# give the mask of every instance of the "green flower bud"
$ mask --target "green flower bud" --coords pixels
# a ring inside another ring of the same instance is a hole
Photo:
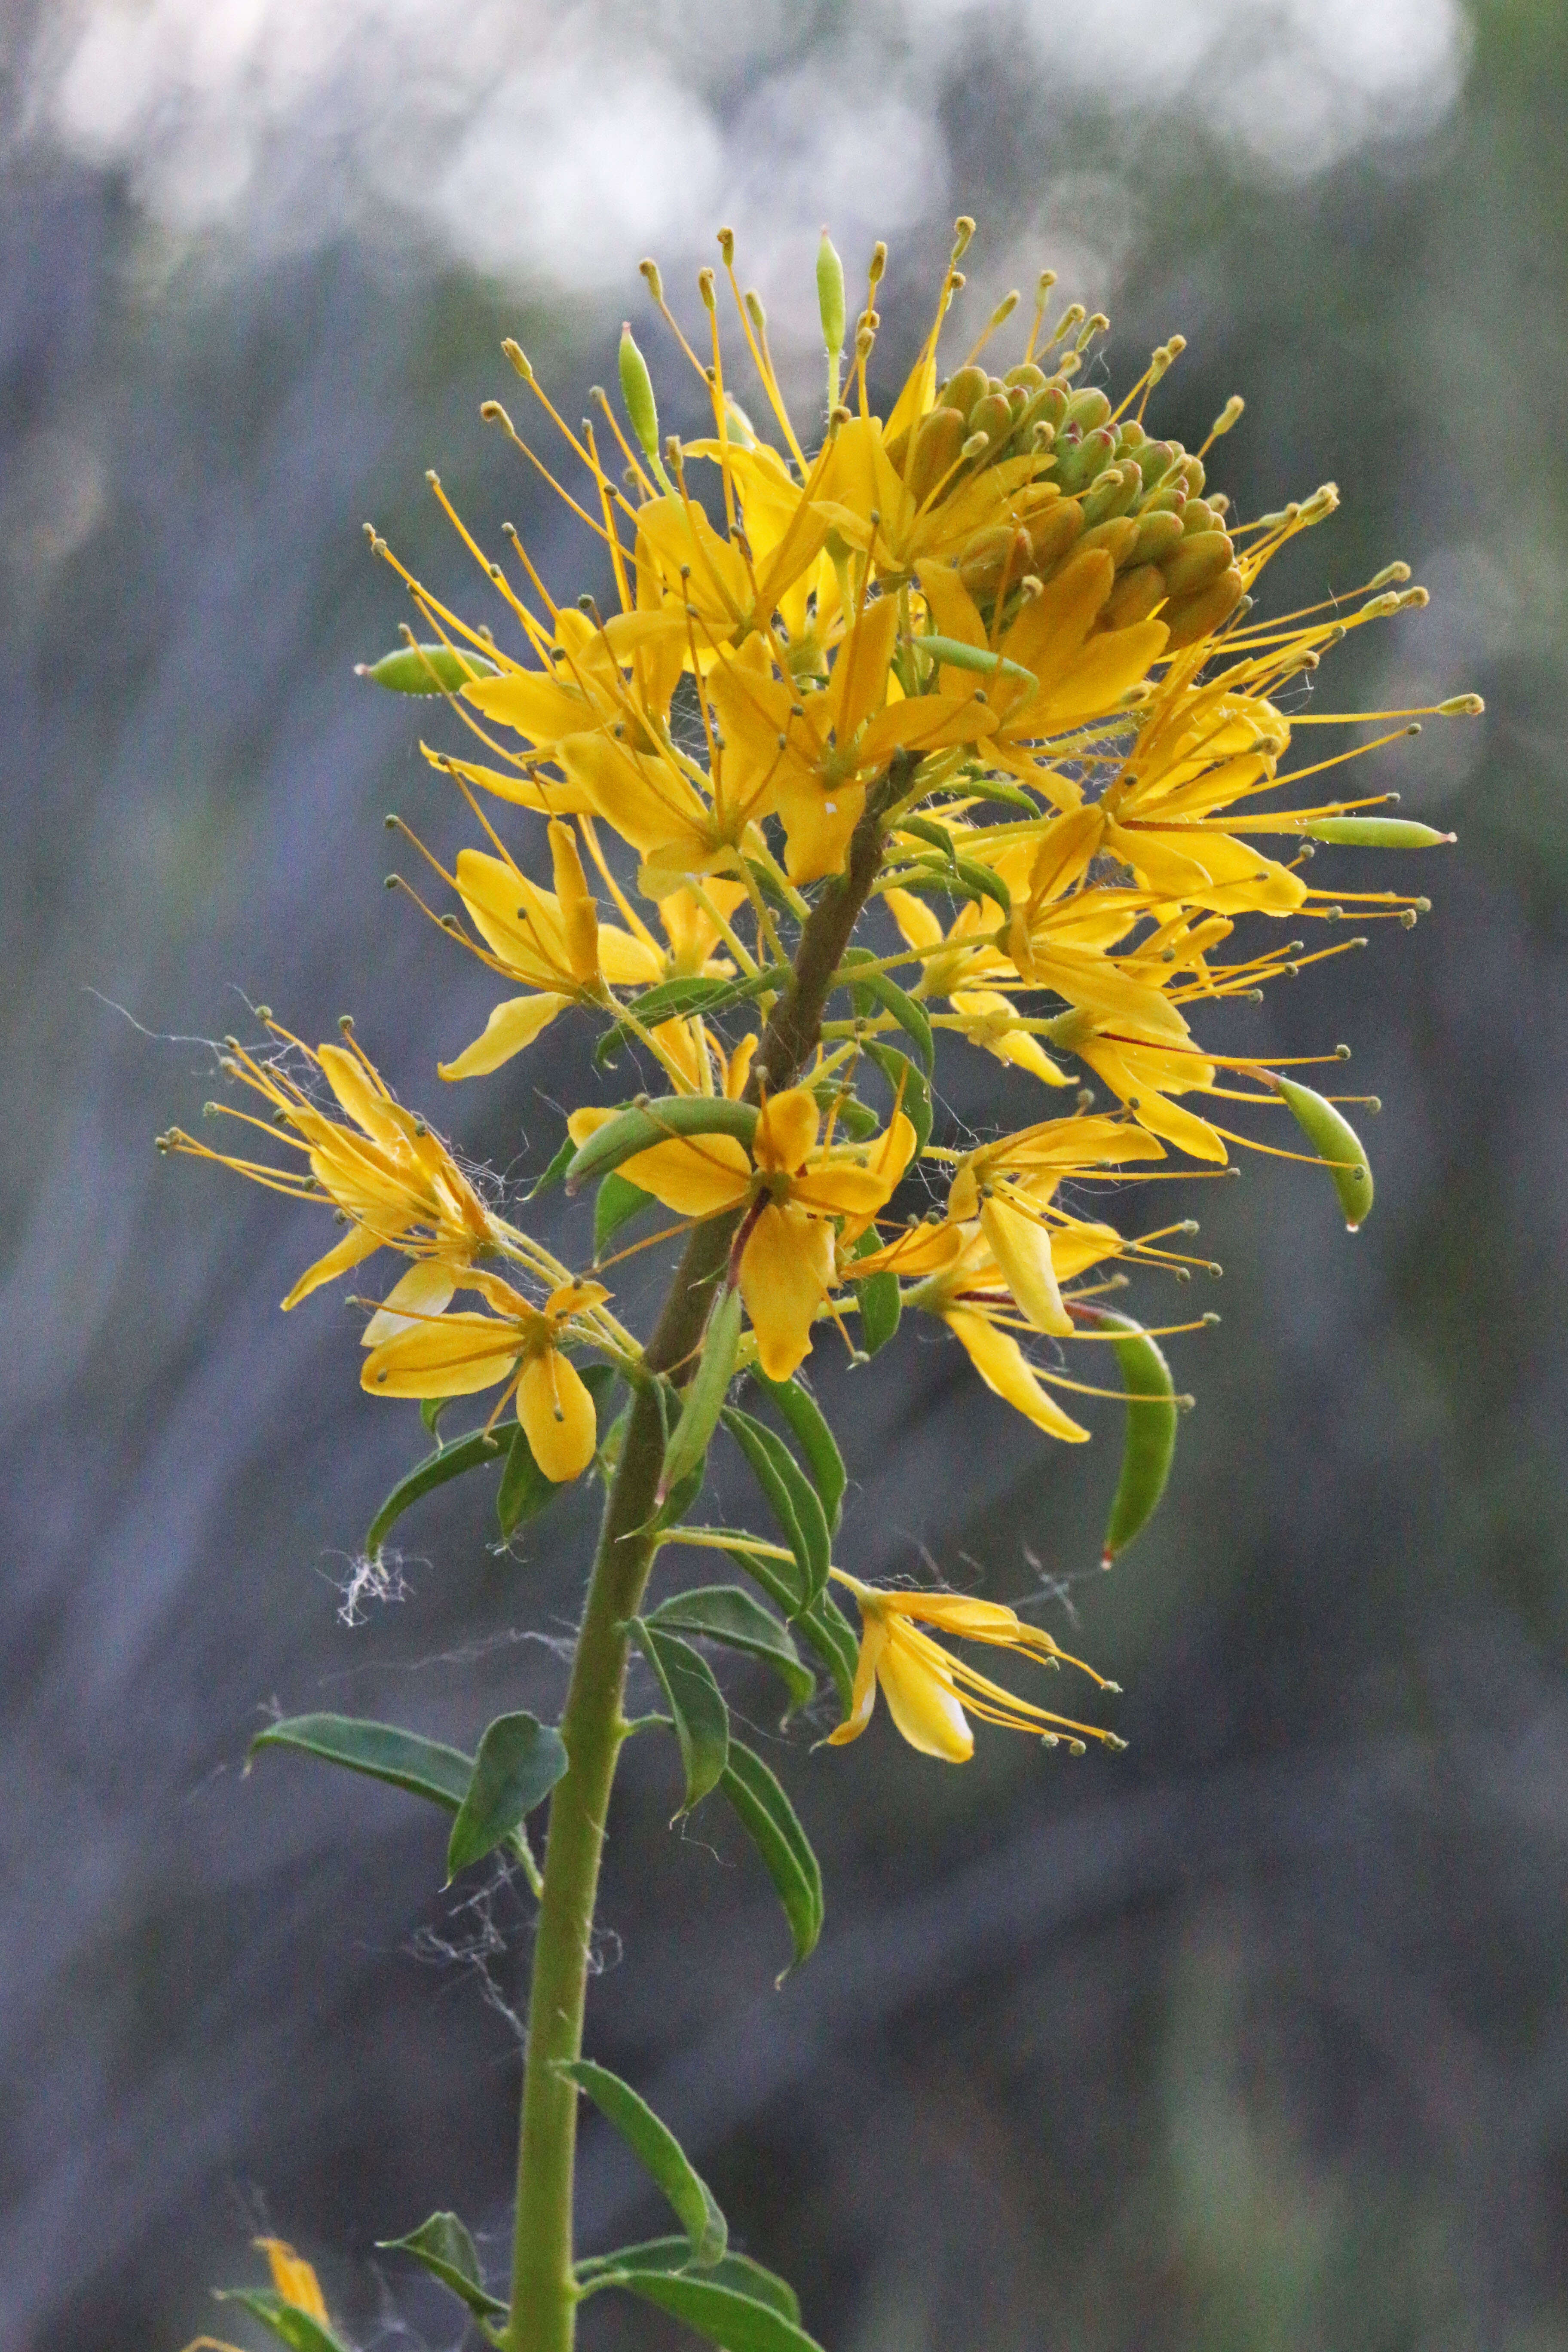
[[[846,328],[845,280],[842,261],[824,227],[816,258],[816,284],[825,349],[831,359],[843,352]]]

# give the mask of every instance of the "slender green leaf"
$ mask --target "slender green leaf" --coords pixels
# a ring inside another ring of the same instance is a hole
[[[831,1530],[836,1533],[841,1519],[847,1474],[836,1438],[818,1404],[797,1375],[784,1381],[775,1381],[755,1368],[752,1377],[777,1408],[798,1441],[816,1485]]]
[[[743,1588],[709,1585],[673,1597],[647,1614],[647,1622],[655,1628],[714,1641],[760,1658],[774,1667],[789,1693],[789,1712],[811,1699],[816,1688],[816,1676],[802,1662],[788,1630]]]
[[[469,1784],[452,1826],[447,1853],[448,1881],[508,1839],[568,1769],[568,1756],[556,1728],[541,1725],[531,1713],[518,1712],[494,1718],[482,1736]]]
[[[928,1074],[934,1070],[934,1039],[928,1016],[920,1004],[883,971],[858,970],[861,966],[877,961],[869,950],[847,949],[839,970],[841,978],[851,981],[858,1012],[868,1013],[872,999],[890,1013],[913,1042]]]
[[[682,2235],[647,2242],[578,2263],[574,2275],[587,2293],[601,2284],[616,2284],[626,2273],[668,2275],[688,2270],[691,2254],[689,2241]],[[789,2284],[746,2255],[728,2252],[702,2275],[712,2284],[731,2287],[798,2323],[799,2300]]]
[[[600,1178],[637,1154],[675,1136],[731,1135],[749,1146],[754,1134],[758,1112],[755,1107],[715,1097],[669,1097],[629,1108],[595,1131],[578,1150],[567,1171],[567,1192],[575,1192],[586,1182]]]
[[[422,1461],[395,1486],[374,1517],[365,1538],[365,1549],[374,1559],[397,1519],[418,1499],[439,1486],[476,1467],[501,1461],[503,1441],[480,1430],[447,1444]]]
[[[739,1288],[725,1286],[710,1310],[697,1369],[683,1394],[679,1418],[667,1443],[656,1497],[662,1506],[668,1494],[701,1468],[733,1375],[742,1321],[742,1299]]]
[[[860,1314],[860,1343],[865,1355],[873,1356],[896,1334],[901,1316],[901,1297],[896,1274],[886,1270],[854,1285]]]
[[[505,2316],[509,2306],[485,2289],[473,2239],[459,2217],[449,2211],[437,2211],[410,2234],[377,2243],[379,2250],[406,2252],[459,2297],[478,2317]],[[678,2241],[684,2250],[686,2241]]]
[[[828,1078],[813,1087],[811,1090],[824,1117],[833,1116],[838,1139],[847,1136],[853,1141],[866,1141],[877,1135],[883,1123],[875,1111],[861,1102],[837,1079]]]
[[[631,1624],[632,1634],[658,1679],[672,1714],[687,1783],[683,1811],[689,1811],[716,1785],[728,1761],[729,1714],[716,1680],[705,1660],[679,1637],[636,1618]]]
[[[896,1101],[914,1129],[917,1152],[922,1152],[929,1141],[932,1125],[932,1105],[931,1088],[923,1073],[900,1051],[873,1040],[866,1040],[862,1048],[882,1071]]]
[[[785,1792],[769,1767],[742,1742],[731,1738],[728,1766],[719,1784],[757,1847],[779,1895],[794,1942],[795,1965],[804,1961],[816,1945],[824,1917],[824,1893],[819,1864]]]
[[[1022,810],[1030,816],[1038,817],[1041,805],[1037,799],[1021,787],[993,776],[984,776],[967,770],[963,772],[963,791],[965,798],[998,803]]]
[[[530,1201],[562,1182],[577,1148],[569,1132],[543,1171],[523,1197]]]
[[[730,979],[700,975],[679,976],[648,988],[637,997],[628,1008],[643,1029],[666,1020],[700,1014],[707,1018],[767,993],[779,992],[788,980],[788,971],[765,968],[753,974]],[[595,1048],[595,1060],[600,1067],[613,1066],[615,1055],[637,1034],[624,1018],[608,1029]]]
[[[726,1408],[722,1422],[741,1446],[801,1565],[805,1579],[807,1601],[815,1600],[826,1586],[831,1554],[831,1538],[826,1517],[816,1488],[782,1440],[773,1432],[736,1408]]]
[[[424,1399],[419,1405],[420,1417],[427,1432],[433,1439],[438,1438],[438,1423],[443,1413],[455,1400],[446,1397]]]
[[[345,2352],[339,2339],[313,2317],[270,2289],[247,2288],[217,2292],[216,2300],[240,2305],[294,2352]]]
[[[689,2261],[704,2270],[718,2263],[726,2252],[727,2225],[716,2200],[668,2128],[634,2089],[607,2069],[587,2059],[559,2063],[557,2071],[588,2095],[633,2151],[668,2200],[686,2231]]]
[[[252,1740],[250,1753],[273,1747],[292,1748],[417,1794],[455,1813],[462,1804],[474,1777],[474,1760],[450,1746],[378,1722],[328,1714],[311,1714],[270,1724]]]
[[[594,1254],[596,1264],[602,1258],[616,1233],[626,1223],[654,1205],[654,1196],[612,1171],[599,1184],[595,1197],[594,1218]]]
[[[619,2273],[614,2282],[681,2320],[696,2333],[725,2352],[822,2352],[816,2342],[774,2307],[734,2288],[686,2275],[645,2271]]]
[[[740,1538],[727,1553],[737,1567],[751,1576],[786,1614],[803,1639],[814,1649],[829,1670],[843,1707],[848,1709],[858,1650],[858,1638],[829,1591],[824,1591],[813,1604],[802,1605],[803,1578],[799,1568],[748,1551]]]

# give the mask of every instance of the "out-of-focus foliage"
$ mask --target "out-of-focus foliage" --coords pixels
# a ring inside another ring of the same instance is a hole
[[[1294,559],[1302,603],[1407,555],[1434,593],[1335,694],[1399,704],[1480,688],[1486,724],[1384,756],[1406,813],[1455,827],[1415,940],[1371,950],[1358,976],[1380,998],[1377,1055],[1352,1066],[1390,1106],[1373,1134],[1379,1215],[1353,1242],[1312,1175],[1193,1183],[1226,1309],[1161,1521],[1109,1579],[1094,1566],[1106,1495],[978,1397],[951,1352],[901,1331],[899,1381],[831,1397],[853,1478],[839,1554],[863,1574],[908,1571],[915,1532],[990,1591],[1066,1581],[1047,1622],[1126,1685],[1131,1755],[1073,1768],[997,1740],[963,1775],[925,1767],[880,1727],[847,1780],[826,1753],[795,1776],[828,1922],[812,1967],[774,1992],[778,1928],[762,1874],[671,1839],[634,1878],[679,1795],[658,1758],[633,1759],[604,1915],[634,1957],[599,1987],[595,2021],[605,2059],[637,2079],[701,2163],[742,2243],[798,2280],[813,2331],[841,2349],[1549,2344],[1566,2335],[1564,198],[1557,152],[1568,39],[1558,10],[1129,6],[780,13],[722,41],[701,14],[479,12],[440,55],[390,9],[50,13],[12,35],[0,266],[7,1949],[0,2341],[175,2344],[209,2322],[202,2284],[253,2221],[310,2218],[334,2313],[365,2337],[374,2238],[414,2226],[439,2193],[484,2230],[508,2194],[513,2002],[527,1958],[522,1899],[405,1904],[440,1878],[444,1823],[283,1759],[242,1782],[247,1742],[273,1698],[286,1711],[387,1715],[470,1749],[487,1717],[559,1697],[549,1646],[510,1630],[566,1624],[584,1531],[572,1499],[499,1556],[489,1497],[459,1483],[407,1521],[402,1604],[339,1626],[349,1546],[416,1447],[342,1377],[353,1333],[323,1297],[284,1321],[299,1234],[266,1200],[170,1182],[150,1138],[210,1092],[210,1056],[181,1034],[262,987],[325,1034],[351,967],[399,1016],[409,1088],[483,1020],[488,994],[381,895],[381,810],[450,823],[439,782],[405,751],[405,716],[352,678],[401,615],[358,530],[367,513],[435,581],[457,575],[419,475],[430,461],[467,512],[510,516],[548,550],[548,507],[472,421],[512,331],[573,398],[613,365],[600,288],[653,244],[687,281],[731,216],[759,275],[798,282],[803,367],[824,216],[847,252],[889,233],[889,318],[930,277],[952,209],[981,217],[973,309],[1044,261],[1107,303],[1119,366],[1175,328],[1169,426],[1195,444],[1225,397],[1249,397],[1226,466],[1245,512],[1332,476],[1344,506]],[[548,1038],[464,1139],[500,1163],[555,1134]],[[586,2141],[584,2243],[660,2224],[607,2132]],[[1276,998],[1259,1051],[1310,1050],[1326,995]],[[410,2324],[448,2326],[400,2271]],[[743,1918],[716,1985],[717,1918]]]

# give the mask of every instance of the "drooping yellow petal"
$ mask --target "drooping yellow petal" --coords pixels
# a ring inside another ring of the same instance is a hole
[[[951,1307],[943,1310],[943,1319],[963,1345],[983,1381],[996,1394],[1045,1433],[1067,1442],[1087,1442],[1089,1433],[1068,1415],[1048,1394],[1015,1340],[973,1307]]]
[[[827,1744],[845,1745],[860,1736],[868,1726],[874,1708],[877,1687],[877,1668],[888,1643],[886,1621],[876,1615],[863,1612],[863,1628],[849,1708],[844,1720],[828,1734]]]
[[[444,1079],[454,1081],[490,1073],[533,1042],[544,1028],[574,1000],[558,992],[543,992],[504,1001],[494,1008],[481,1035],[449,1063],[437,1063],[438,1073]]]
[[[570,972],[580,984],[592,985],[599,979],[598,916],[596,902],[587,884],[574,835],[569,825],[553,818],[547,828],[557,900],[559,904]]]
[[[740,1280],[744,1303],[757,1338],[759,1360],[770,1380],[789,1379],[810,1350],[813,1323],[833,1281],[833,1246],[830,1228],[790,1206],[781,1208],[770,1203],[762,1210],[741,1259]]]
[[[733,1137],[718,1134],[668,1139],[626,1160],[617,1172],[681,1215],[708,1217],[735,1205],[744,1197],[752,1178],[752,1163],[742,1145]]]
[[[328,1043],[317,1048],[317,1060],[341,1106],[368,1135],[382,1144],[397,1139],[402,1131],[389,1096],[374,1080],[358,1056],[343,1046]]]
[[[984,1235],[1009,1290],[1023,1314],[1037,1331],[1060,1337],[1069,1336],[1074,1327],[1061,1298],[1052,1262],[1050,1236],[1045,1228],[999,1195],[994,1194],[982,1204],[980,1221]]]
[[[803,1165],[816,1141],[820,1115],[814,1095],[805,1087],[793,1087],[768,1098],[759,1117],[752,1151],[757,1167],[772,1171],[794,1171]]]
[[[458,1285],[453,1267],[438,1258],[426,1258],[410,1265],[366,1324],[360,1344],[370,1349],[420,1322],[441,1315],[449,1303]]]
[[[896,1727],[904,1739],[920,1752],[951,1762],[969,1761],[973,1752],[973,1735],[951,1683],[942,1651],[895,1620],[877,1666],[878,1677]]]
[[[374,1394],[421,1399],[477,1393],[510,1377],[520,1350],[520,1337],[515,1326],[483,1315],[467,1311],[444,1315],[436,1322],[413,1324],[368,1353],[362,1370],[362,1386]]]
[[[310,2264],[299,2256],[286,2242],[273,2238],[258,2238],[253,2243],[268,2256],[275,2290],[283,2300],[324,2326],[330,2326],[329,2315],[317,2276]]]
[[[592,1459],[596,1444],[596,1423],[593,1396],[569,1360],[554,1349],[531,1357],[523,1366],[517,1394],[518,1416],[538,1465],[553,1483],[568,1483],[580,1475]]]
[[[383,1244],[380,1235],[356,1225],[336,1244],[300,1276],[280,1304],[287,1312],[317,1288],[360,1264]]]

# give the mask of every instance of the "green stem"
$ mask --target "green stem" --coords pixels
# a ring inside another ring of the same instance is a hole
[[[552,1795],[531,1990],[522,2104],[508,2352],[572,2352],[577,2294],[573,2274],[573,2203],[577,2092],[557,2069],[580,2055],[599,1868],[616,1761],[627,1727],[622,1710],[628,1648],[626,1624],[640,1607],[656,1547],[649,1527],[663,1456],[663,1425],[650,1382],[638,1387],[604,1517],[561,1727],[570,1768]],[[912,761],[901,754],[868,795],[844,874],[825,887],[804,925],[789,985],[766,1025],[749,1091],[752,1099],[792,1085],[816,1045],[832,980],[881,863],[884,812],[906,787]],[[695,1362],[716,1285],[722,1276],[742,1211],[704,1223],[693,1232],[643,1361],[651,1374],[677,1371]]]

